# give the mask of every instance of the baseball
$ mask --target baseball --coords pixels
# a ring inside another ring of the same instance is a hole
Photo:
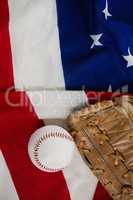
[[[65,129],[58,126],[54,126],[50,125],[41,128],[36,131],[31,137],[29,141],[28,148],[28,150],[29,156],[33,164],[39,169],[46,172],[56,172],[62,170],[66,167],[68,166],[72,159],[74,150],[74,143],[73,139],[70,135]]]

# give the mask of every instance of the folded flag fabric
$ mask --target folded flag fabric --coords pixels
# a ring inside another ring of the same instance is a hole
[[[132,13],[132,1],[130,0],[125,1],[105,0],[85,0],[81,2],[80,0],[62,0],[46,1],[40,0],[35,3],[30,0],[19,1],[12,0],[8,1],[9,13],[9,27],[13,66],[14,78],[16,88],[24,88],[33,89],[44,88],[51,89],[55,88],[60,89],[80,89],[85,88],[89,90],[112,91],[120,90],[132,92],[133,90],[133,49],[132,34],[133,30]],[[6,21],[4,9],[1,14],[1,18],[5,18],[1,22],[1,28],[3,31],[0,38],[5,40],[6,35],[4,22]],[[5,60],[6,67],[10,64]],[[5,49],[5,48],[1,49],[1,55]],[[1,0],[1,7],[3,3]]]
[[[118,1],[90,1],[62,0],[64,1],[42,0],[37,1],[25,0],[21,1],[13,0],[0,0],[0,87],[0,174],[1,178],[0,199],[5,200],[44,200],[42,199],[55,200],[88,200],[97,199],[109,200],[110,198],[101,185],[97,185],[97,181],[90,171],[88,171],[78,152],[75,152],[74,159],[69,167],[63,171],[54,174],[44,173],[35,168],[29,159],[27,151],[27,147],[29,138],[34,131],[43,125],[39,115],[40,111],[31,100],[30,92],[41,90],[50,90],[50,94],[55,90],[64,91],[67,96],[67,90],[82,90],[80,89],[103,91],[114,91],[118,90],[123,92],[132,91],[132,59],[132,22],[131,1],[122,2]],[[26,101],[26,105],[20,101],[22,96]],[[73,107],[78,105],[74,99]],[[84,102],[87,97],[84,91]],[[47,115],[51,115],[52,109]],[[46,106],[44,102],[44,112]],[[126,14],[123,14],[123,9]],[[7,103],[7,96],[9,98]]]

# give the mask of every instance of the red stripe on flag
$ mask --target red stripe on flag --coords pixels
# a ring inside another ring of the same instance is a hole
[[[5,89],[14,85],[13,76],[12,59],[11,53],[11,49],[9,35],[9,16],[8,5],[7,0],[0,0],[0,90],[5,90]]]
[[[112,200],[112,199],[104,188],[100,183],[98,183],[97,188],[95,193],[94,198],[93,200]]]

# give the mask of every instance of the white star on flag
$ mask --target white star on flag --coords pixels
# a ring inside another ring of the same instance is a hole
[[[131,53],[130,48],[128,48],[128,54],[130,55],[125,56],[124,54],[123,57],[128,63],[127,64],[127,68],[131,67],[132,65],[133,67],[133,55]]]
[[[110,18],[112,16],[112,14],[110,14],[108,7],[108,0],[106,0],[106,5],[104,10],[102,11],[105,15],[105,19],[107,20],[109,16]]]
[[[93,43],[91,47],[91,49],[95,46],[103,46],[103,44],[99,41],[103,34],[102,32],[101,34],[91,35],[90,36],[93,41]]]
[[[108,92],[112,92],[112,85],[110,84],[108,88]]]

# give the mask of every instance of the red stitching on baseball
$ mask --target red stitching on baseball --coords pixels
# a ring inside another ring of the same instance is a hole
[[[39,149],[39,148],[43,142],[43,141],[52,137],[57,138],[59,137],[63,139],[63,138],[68,140],[72,142],[73,140],[73,138],[71,136],[67,135],[67,136],[63,133],[56,132],[54,133],[50,132],[52,133],[46,133],[46,135],[43,135],[38,141],[35,145],[33,154],[35,159],[35,160],[40,167],[48,171],[52,172],[56,172],[60,170],[62,170],[65,168],[56,168],[52,169],[47,167],[40,162],[38,153]]]

